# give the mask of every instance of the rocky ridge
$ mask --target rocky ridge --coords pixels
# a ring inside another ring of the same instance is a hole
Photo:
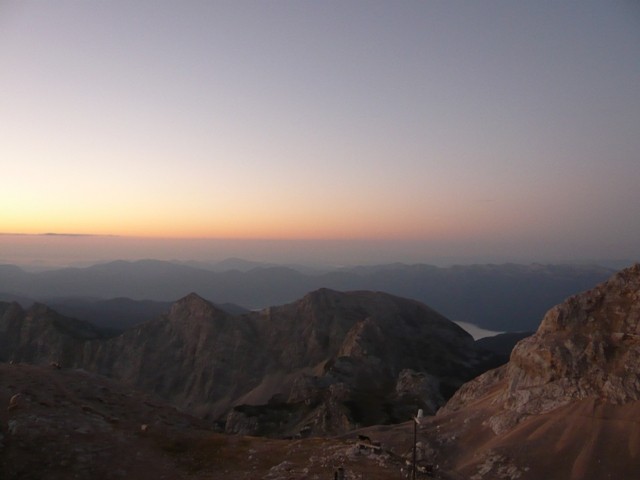
[[[218,421],[227,432],[268,435],[312,435],[344,432],[360,425],[398,422],[410,417],[418,407],[432,413],[463,383],[489,367],[493,358],[476,347],[471,337],[459,327],[421,303],[377,292],[338,292],[321,288],[296,302],[238,316],[222,311],[195,294],[189,295],[173,305],[166,315],[133,328],[114,338],[102,338],[80,328],[57,328],[75,321],[58,318],[58,324],[29,321],[37,312],[24,311],[16,304],[5,304],[0,310],[0,331],[12,332],[0,346],[0,359],[39,363],[60,362],[66,367],[81,368],[121,380],[144,391],[152,392],[193,414]],[[44,324],[54,329],[42,336]]]
[[[640,399],[640,263],[613,275],[609,280],[586,292],[573,296],[548,311],[535,335],[526,338],[518,343],[511,354],[510,362],[496,372],[489,372],[464,386],[447,405],[448,410],[459,409],[489,389],[497,381],[506,382],[506,388],[495,401],[504,406],[504,412],[495,417],[493,423],[497,433],[509,429],[524,417],[547,412],[576,400],[595,397],[611,403],[620,404]]]
[[[535,335],[520,341],[512,352],[509,363],[497,369],[489,371],[461,387],[436,417],[424,426],[421,435],[425,439],[422,450],[424,457],[448,470],[474,480],[506,478],[576,480],[588,478],[634,478],[640,468],[640,434],[636,424],[640,411],[640,336],[640,263],[614,275],[607,281],[586,292],[571,297],[548,312]]]

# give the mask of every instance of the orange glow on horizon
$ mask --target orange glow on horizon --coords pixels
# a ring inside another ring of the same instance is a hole
[[[60,234],[97,235],[154,238],[212,238],[235,239],[300,239],[404,239],[427,238],[447,236],[447,228],[428,227],[424,224],[417,227],[409,222],[405,224],[398,219],[366,218],[352,219],[344,216],[328,218],[320,218],[311,215],[286,217],[231,218],[227,217],[212,218],[200,217],[196,215],[182,216],[174,214],[167,217],[161,214],[145,216],[124,214],[119,216],[114,213],[108,218],[93,219],[80,216],[59,218],[52,216],[40,221],[29,221],[23,218],[16,218],[1,222],[0,233],[32,234],[36,235],[48,233]]]
[[[347,202],[329,195],[321,201],[300,196],[300,202],[283,198],[263,198],[257,196],[213,202],[203,197],[162,196],[159,200],[146,196],[115,194],[86,198],[58,197],[49,202],[40,199],[14,209],[0,222],[0,233],[42,234],[46,233],[113,236],[147,238],[204,239],[318,240],[442,240],[494,236],[515,220],[508,212],[494,208],[492,218],[476,208],[462,207],[435,201],[421,204],[380,199],[370,203],[358,198]]]
[[[419,229],[401,225],[375,224],[373,226],[355,222],[349,225],[344,222],[322,225],[318,225],[311,221],[304,223],[299,222],[293,225],[282,222],[274,222],[269,225],[265,222],[239,223],[222,225],[200,224],[193,222],[175,222],[170,226],[156,222],[148,222],[144,224],[129,221],[116,224],[86,224],[78,222],[63,222],[59,223],[45,222],[36,225],[23,223],[6,224],[2,226],[0,233],[11,234],[41,235],[45,234],[66,235],[85,235],[127,237],[157,239],[227,239],[250,240],[424,240],[444,239],[465,236],[471,232],[461,232],[451,228],[434,228],[428,229],[422,224]]]

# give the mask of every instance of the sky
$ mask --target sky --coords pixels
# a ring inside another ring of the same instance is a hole
[[[640,259],[640,4],[635,1],[335,1],[1,0],[0,11],[0,166],[3,172],[0,205],[0,262],[53,263],[142,258],[217,260],[233,255],[257,260],[325,263],[534,261],[565,262],[592,259]]]

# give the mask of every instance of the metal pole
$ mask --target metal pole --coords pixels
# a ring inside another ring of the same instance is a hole
[[[415,480],[416,478],[416,461],[417,439],[417,422],[414,418],[413,420],[414,428],[414,434],[413,455],[413,460],[412,479]]]

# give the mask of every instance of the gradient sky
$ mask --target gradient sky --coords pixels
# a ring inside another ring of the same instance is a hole
[[[0,1],[0,163],[4,177],[0,195],[0,232],[30,234],[47,232],[114,235],[93,244],[119,243],[118,257],[202,257],[190,239],[219,246],[240,238],[254,259],[280,245],[280,258],[295,249],[301,261],[308,252],[325,252],[326,261],[364,260],[433,261],[437,258],[558,261],[585,258],[640,258],[640,4],[635,1],[314,1],[54,1]],[[5,234],[0,241],[0,261],[8,261],[37,240]],[[73,237],[45,238],[40,243],[71,241],[65,248],[73,250]],[[155,247],[125,250],[126,245],[145,245],[148,237],[156,238]]]

